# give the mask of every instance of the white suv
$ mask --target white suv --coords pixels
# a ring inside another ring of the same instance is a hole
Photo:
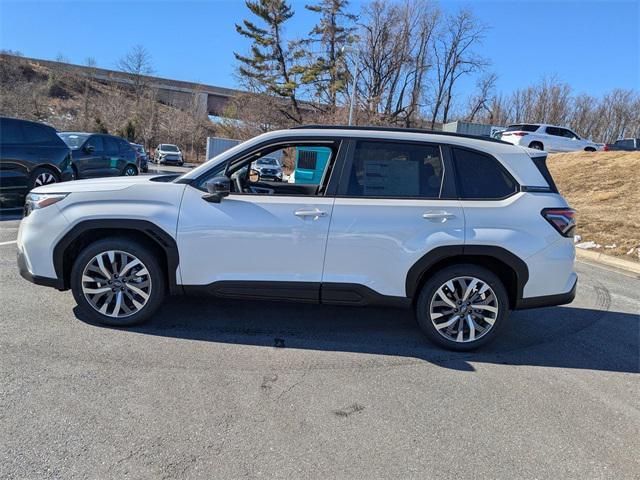
[[[419,131],[357,127],[306,127],[264,134],[237,146],[182,176],[126,177],[80,181],[35,188],[29,196],[18,236],[18,266],[23,277],[35,283],[71,291],[84,314],[95,321],[120,327],[150,319],[168,294],[205,293],[222,297],[270,299],[345,305],[391,305],[415,308],[419,324],[429,338],[448,348],[467,351],[491,340],[505,323],[510,310],[569,303],[574,299],[577,277],[574,271],[574,212],[558,193],[545,165],[545,154],[499,141]],[[276,153],[294,159],[298,148],[313,147],[323,161],[322,182],[313,184],[252,180],[247,165]]]
[[[595,143],[590,140],[582,139],[573,131],[565,127],[561,127],[543,124],[515,124],[510,126],[502,132],[500,138],[503,140],[513,144],[549,152],[590,151],[595,151],[601,148]]]

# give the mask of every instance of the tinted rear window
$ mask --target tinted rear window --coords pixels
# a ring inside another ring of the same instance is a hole
[[[469,199],[499,199],[504,198],[516,192],[517,185],[515,181],[496,159],[488,155],[465,149],[453,148],[460,198]]]
[[[535,132],[539,127],[541,125],[531,124],[514,124],[506,128],[504,132],[517,131]]]

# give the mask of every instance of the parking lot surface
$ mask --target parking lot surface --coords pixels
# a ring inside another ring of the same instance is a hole
[[[130,329],[113,329],[87,323],[74,305],[71,293],[35,286],[21,279],[15,266],[18,216],[0,215],[0,479],[62,478],[190,478],[506,478],[637,478],[640,471],[640,383],[639,379],[640,279],[578,262],[579,286],[576,302],[567,306],[514,313],[497,341],[481,351],[464,354],[445,352],[424,340],[409,311],[183,298],[172,298],[150,324]]]

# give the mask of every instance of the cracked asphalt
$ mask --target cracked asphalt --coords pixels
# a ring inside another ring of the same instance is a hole
[[[15,243],[18,218],[0,215],[0,479],[97,479],[326,478],[617,479],[640,478],[640,346],[640,279],[578,262],[579,286],[576,302],[567,306],[514,313],[499,339],[481,352],[458,354],[440,350],[423,338],[408,310],[333,307],[296,304],[227,301],[172,297],[151,323],[132,329],[113,329],[87,323],[75,308],[71,294],[33,285],[18,277]]]

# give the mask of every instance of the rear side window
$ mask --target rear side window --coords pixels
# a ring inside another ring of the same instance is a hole
[[[488,155],[475,151],[457,148],[453,148],[453,152],[456,169],[456,175],[458,179],[459,197],[465,199],[501,199],[509,196],[517,191],[517,184],[511,176],[500,164],[496,159]]]
[[[16,121],[9,119],[0,119],[0,142],[7,145],[14,144],[19,144],[24,143],[22,131],[20,127],[20,123]]]
[[[117,139],[120,149],[121,152],[131,152],[134,148],[130,143],[122,139]]]
[[[564,136],[563,133],[563,129],[562,129],[555,127],[546,127],[546,133],[550,135],[557,136]]]
[[[107,136],[103,137],[105,152],[106,152],[112,153],[120,151],[119,147],[118,142],[115,138]]]
[[[27,123],[23,123],[22,128],[24,143],[31,144],[59,144],[59,138],[53,129],[42,125]]]
[[[540,125],[532,124],[515,124],[508,126],[505,130],[505,132],[518,131],[534,132],[538,130],[539,126]]]
[[[384,142],[358,141],[355,148],[346,195],[350,196],[435,199],[440,197],[442,189],[444,174],[444,169],[439,146],[430,145]]]

